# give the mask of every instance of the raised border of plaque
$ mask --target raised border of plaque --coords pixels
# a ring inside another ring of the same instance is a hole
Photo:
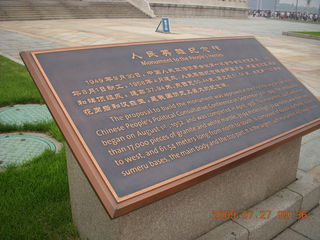
[[[123,197],[118,196],[99,166],[90,149],[84,140],[71,117],[60,98],[56,92],[37,58],[37,54],[46,53],[101,48],[116,47],[153,44],[186,42],[215,40],[232,39],[255,39],[252,37],[230,37],[228,38],[209,38],[155,41],[134,43],[125,43],[106,45],[79,47],[48,50],[32,51],[22,52],[20,54],[30,73],[46,102],[53,116],[65,137],[75,157],[99,198],[111,218],[117,217],[182,190],[188,187],[205,180],[215,175],[234,167],[275,147],[296,137],[298,137],[320,128],[320,118],[319,118],[266,140],[248,148],[242,150],[211,163],[167,180],[161,182],[145,189],[129,194]]]

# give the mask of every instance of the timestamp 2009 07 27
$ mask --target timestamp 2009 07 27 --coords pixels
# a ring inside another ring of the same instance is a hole
[[[262,219],[267,219],[274,218],[274,217],[278,219],[303,219],[308,217],[307,211],[305,210],[292,211],[284,210],[279,210],[275,211],[269,210],[246,210],[242,211],[228,210],[213,210],[211,213],[213,214],[209,217],[212,219],[249,219],[255,219],[253,218]]]

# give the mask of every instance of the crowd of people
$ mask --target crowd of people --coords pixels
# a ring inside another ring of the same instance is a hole
[[[297,20],[303,21],[307,21],[320,22],[320,18],[318,14],[313,13],[309,13],[305,12],[304,13],[300,12],[290,11],[274,11],[276,12],[269,10],[249,10],[249,16],[258,17],[262,17],[282,19]]]

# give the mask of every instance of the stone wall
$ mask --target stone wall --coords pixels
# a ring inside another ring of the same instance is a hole
[[[248,14],[248,7],[247,0],[148,0],[151,8],[156,16],[184,17],[217,17],[240,18],[246,18]]]
[[[146,14],[147,16],[151,17],[155,17],[155,16],[151,8],[150,7],[149,2],[146,0],[82,0],[80,1],[93,2],[105,2],[112,3],[123,2],[127,2],[131,4],[131,5],[135,7],[139,10]],[[64,0],[67,1],[69,0]]]
[[[302,138],[292,140],[229,170],[200,183],[122,216],[112,219],[108,215],[72,153],[67,148],[68,170],[68,176],[73,220],[78,229],[81,239],[100,240],[129,240],[133,239],[146,240],[194,240],[223,223],[226,219],[211,219],[213,210],[232,210],[240,212],[271,196],[296,180],[296,175]]]
[[[155,17],[155,15],[153,11],[150,6],[149,2],[146,0],[128,0],[128,2],[129,2],[134,6],[142,11],[147,15],[151,17]]]
[[[243,8],[247,8],[248,6],[247,0],[145,0],[148,1],[150,3],[156,3],[171,4],[192,5],[211,6],[230,7],[236,7]]]

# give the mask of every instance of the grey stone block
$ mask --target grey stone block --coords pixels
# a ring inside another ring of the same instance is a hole
[[[302,137],[302,144],[306,144],[311,141],[319,141],[320,139],[320,130],[315,130],[317,131],[314,131]]]
[[[320,130],[317,130],[303,137],[300,155],[299,168],[300,169],[305,171],[309,171],[310,170],[316,166],[320,165],[320,160],[319,156],[320,152]]]
[[[297,177],[296,175],[297,179],[300,179],[307,174],[305,171],[298,169],[297,172]]]
[[[308,218],[304,219],[301,220],[294,224],[291,228],[295,231],[302,234],[310,239],[315,240],[319,240],[320,238],[320,207],[318,206],[317,208],[312,211],[308,214]]]
[[[154,2],[150,3],[150,7],[154,12],[156,16],[163,16],[186,17],[222,17],[243,18],[247,18],[247,8],[238,7],[216,6],[195,5],[185,4],[180,4],[162,3]]]
[[[302,210],[306,210],[309,211],[313,208],[319,203],[320,197],[320,183],[315,180],[312,176],[306,175],[305,176],[298,180],[293,183],[287,187],[290,190],[299,194],[303,197],[301,208]]]
[[[308,172],[307,174],[313,177],[319,182],[320,182],[320,165],[316,167],[315,167]]]
[[[286,189],[284,189],[264,201],[247,210],[250,211],[254,211],[254,214],[252,218],[246,219],[242,218],[233,220],[242,226],[249,230],[249,240],[268,240],[272,238],[296,221],[296,212],[300,209],[302,198],[299,194],[293,192]],[[286,219],[280,218],[278,216],[279,211],[286,211],[290,212],[291,216]],[[272,211],[269,218],[266,214],[264,220],[261,216],[261,211],[268,211]]]
[[[227,220],[223,219],[214,220],[210,218],[213,210],[233,210],[238,211],[246,209],[268,197],[296,180],[296,175],[301,139],[295,139],[227,171],[189,188],[120,217],[111,220],[69,149],[68,151],[68,172],[71,202],[73,218],[82,239],[98,240],[118,239],[161,240],[176,239],[190,240],[201,236]]]
[[[290,229],[287,229],[283,232],[273,239],[274,240],[311,240],[298,233],[294,231],[289,228]]]
[[[224,223],[213,230],[204,235],[197,239],[198,240],[236,240],[234,239],[241,240],[247,240],[248,238],[248,231],[244,228],[238,224],[232,221],[227,221],[229,222]]]
[[[305,171],[298,169],[297,172],[297,179],[299,179],[306,175],[307,173]]]

